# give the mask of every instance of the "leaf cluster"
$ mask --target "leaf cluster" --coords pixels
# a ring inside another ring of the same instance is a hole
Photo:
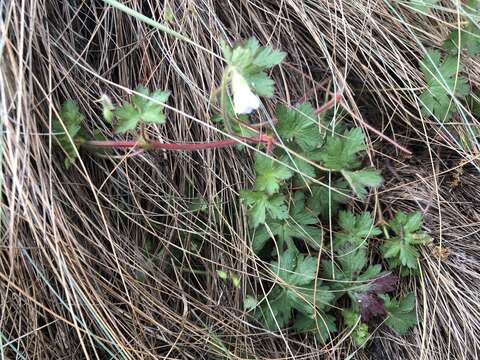
[[[451,54],[455,55],[464,51],[469,56],[476,56],[480,54],[480,3],[476,0],[468,0],[462,7],[463,20],[462,24],[459,24],[459,27],[451,32],[443,44],[443,48]]]
[[[457,56],[449,55],[442,60],[441,55],[439,51],[429,49],[420,64],[420,67],[426,82],[426,88],[419,98],[422,106],[422,113],[426,116],[434,116],[440,121],[444,122],[450,120],[456,109],[455,99],[459,100],[463,99],[469,94],[470,90],[467,80],[459,75],[460,69],[460,65]]]
[[[417,246],[425,243],[431,239],[429,235],[421,231],[423,217],[421,213],[417,212],[407,214],[406,212],[399,211],[393,219],[388,224],[394,235],[387,240],[381,248],[384,258],[389,259],[391,267],[405,267],[409,270],[416,270],[418,267],[417,260],[420,255],[418,251]]]
[[[361,154],[367,149],[363,132],[359,128],[345,129],[339,125],[340,132],[335,132],[318,116],[310,103],[306,102],[293,107],[279,105],[275,112],[277,122],[273,133],[285,147],[278,147],[272,155],[258,152],[255,157],[255,180],[254,189],[241,191],[240,197],[248,209],[249,225],[252,229],[252,250],[261,256],[269,257],[274,278],[268,293],[263,299],[251,295],[246,298],[245,308],[269,330],[278,330],[290,324],[299,333],[313,333],[323,342],[338,328],[332,310],[343,296],[351,300],[350,319],[358,313],[363,323],[354,331],[359,341],[368,335],[368,322],[373,318],[387,315],[382,296],[392,290],[397,278],[383,270],[380,264],[370,265],[367,255],[369,239],[380,235],[380,230],[376,227],[370,213],[364,213],[357,216],[350,212],[338,211],[350,198],[350,189],[361,198],[366,196],[368,187],[378,187],[382,181],[379,171],[362,167]],[[315,256],[302,254],[301,249],[308,248],[310,254],[324,247],[324,233],[321,219],[335,218],[337,212],[339,231],[335,234],[334,245],[335,267],[331,270],[329,264]],[[314,185],[312,181],[329,175],[333,187]],[[331,280],[331,284],[323,283],[317,275],[320,270],[323,278]],[[233,53],[225,55],[235,58]]]
[[[102,106],[102,113],[104,121],[113,126],[116,133],[124,133],[135,128],[141,123],[150,123],[163,124],[165,121],[165,116],[163,112],[163,104],[168,100],[169,92],[163,91],[157,91],[151,92],[143,86],[139,86],[132,97],[120,107],[116,108],[108,96],[104,95],[98,100]],[[62,105],[59,113],[59,117],[55,118],[52,124],[53,135],[57,143],[63,150],[66,156],[64,162],[66,168],[70,167],[78,156],[78,148],[83,144],[85,140],[92,138],[84,128],[82,128],[82,124],[85,120],[85,116],[81,113],[77,104],[71,100],[67,100]],[[93,139],[98,137],[95,133]]]
[[[375,226],[370,213],[366,212],[356,215],[347,211],[340,211],[338,221],[339,230],[336,234],[333,242],[335,261],[319,260],[317,256],[301,254],[295,246],[289,246],[279,255],[277,260],[271,261],[271,270],[274,275],[272,288],[268,291],[268,295],[259,301],[257,297],[249,296],[246,300],[245,308],[268,329],[274,331],[290,325],[299,333],[312,333],[322,342],[326,342],[337,329],[337,323],[334,309],[345,303],[345,299],[349,300],[350,305],[341,311],[344,325],[351,333],[352,339],[357,346],[363,346],[370,336],[370,324],[383,320],[388,327],[402,335],[417,324],[415,305],[415,297],[412,293],[397,299],[388,294],[396,289],[399,278],[388,271],[382,270],[382,265],[369,263],[367,251],[370,240],[381,235],[381,230]],[[389,229],[396,234],[405,230],[413,237],[421,236],[417,213],[409,214],[400,212],[389,222]],[[421,256],[415,248],[415,258]],[[395,241],[394,236],[387,241]]]
[[[289,248],[277,260],[272,262],[271,269],[277,279],[276,284],[271,291],[270,295],[263,300],[260,305],[255,307],[255,317],[261,321],[266,328],[273,331],[284,327],[295,317],[294,328],[301,332],[316,330],[319,337],[324,340],[328,338],[330,332],[337,330],[332,315],[328,315],[324,312],[330,305],[335,296],[327,287],[323,286],[321,280],[317,279],[317,258],[313,256],[306,256],[301,254],[295,249]]]
[[[238,44],[233,48],[224,43],[222,45],[222,50],[224,58],[229,66],[243,76],[249,85],[257,95],[262,96],[269,97],[273,96],[274,88],[274,82],[265,71],[273,66],[282,62],[286,55],[284,52],[274,49],[270,46],[262,47],[256,39],[252,37],[243,44]]]
[[[248,209],[249,224],[253,231],[252,240],[252,250],[259,255],[270,258],[271,269],[274,274],[270,289],[263,298],[251,295],[246,298],[245,308],[270,331],[279,330],[290,325],[299,333],[312,333],[321,341],[327,341],[338,328],[334,309],[346,301],[350,304],[343,312],[344,324],[350,329],[355,343],[361,347],[369,337],[369,324],[398,313],[390,309],[388,293],[394,291],[399,278],[383,268],[381,264],[372,264],[369,258],[369,242],[382,235],[369,212],[358,214],[338,209],[349,200],[348,186],[360,197],[365,197],[368,187],[380,186],[381,182],[380,174],[374,169],[363,169],[360,154],[366,147],[361,129],[347,129],[337,134],[323,125],[310,104],[305,103],[292,108],[278,107],[276,113],[277,123],[275,132],[287,149],[280,149],[269,155],[258,152],[255,157],[256,180],[253,190],[243,190],[240,195]],[[311,254],[326,247],[321,219],[333,218],[338,227],[333,240],[333,262],[322,260]],[[333,185],[342,191],[336,191],[320,186],[299,187],[295,180],[299,172],[317,179],[327,172],[334,175]],[[407,329],[413,325],[411,319],[416,314],[410,309],[405,315]],[[398,218],[391,221],[391,231],[396,234]],[[304,160],[294,160],[295,154],[301,154]],[[301,248],[309,248],[309,256],[302,253]],[[311,164],[319,163],[321,168],[315,167]],[[404,301],[392,299],[394,303]]]
[[[78,106],[75,102],[68,100],[63,103],[59,113],[59,117],[55,118],[52,123],[52,129],[54,137],[58,145],[63,149],[65,156],[64,164],[66,168],[70,167],[78,156],[78,146],[82,139],[81,132],[82,128],[81,125],[85,119],[83,114],[80,111]]]
[[[115,133],[124,133],[137,127],[140,122],[147,123],[161,124],[165,123],[166,118],[163,112],[163,104],[169,99],[170,92],[166,91],[155,91],[150,93],[148,89],[143,86],[139,86],[135,91],[135,95],[131,96],[130,101],[124,103],[122,106],[115,110],[115,114],[117,121],[115,125]]]
[[[452,116],[459,111],[458,105],[467,106],[474,115],[474,109],[479,103],[475,100],[472,108],[471,103],[471,94],[472,90],[467,80],[461,75],[463,55],[475,57],[480,54],[480,3],[476,0],[467,0],[460,8],[460,16],[457,27],[453,29],[443,43],[443,48],[447,54],[443,58],[438,50],[428,49],[420,64],[420,68],[423,74],[426,84],[426,88],[419,97],[422,114],[426,116],[434,116],[438,121],[445,122],[451,120]],[[427,13],[431,6],[438,2],[428,0],[425,4]]]
[[[345,326],[350,329],[354,342],[362,347],[370,336],[369,327],[371,323],[400,314],[386,307],[404,300],[391,299],[388,294],[396,289],[399,277],[384,269],[381,264],[372,264],[369,255],[369,243],[383,234],[368,211],[357,215],[340,209],[350,198],[348,187],[360,198],[366,197],[368,187],[378,187],[382,180],[377,170],[363,167],[360,154],[367,149],[363,133],[359,128],[343,129],[339,134],[330,130],[323,124],[309,103],[304,103],[293,108],[282,106],[277,107],[275,132],[285,146],[268,155],[257,151],[255,158],[255,180],[254,189],[241,191],[240,196],[248,210],[249,225],[252,229],[252,250],[260,256],[269,258],[274,275],[267,295],[261,298],[252,294],[246,298],[245,308],[268,329],[274,331],[290,326],[299,333],[312,333],[321,341],[327,341],[337,329],[338,324],[334,309],[346,302],[351,304],[342,311]],[[329,245],[325,243],[322,219],[332,219],[338,227],[333,240],[333,261],[319,260],[315,252]],[[316,180],[327,173],[331,173],[333,189],[312,184],[309,180],[300,183],[298,175],[305,175]],[[393,234],[388,241],[393,241],[397,236],[398,223],[402,218],[400,214],[387,225]],[[412,317],[416,319],[414,310],[410,309],[405,315],[405,327],[413,327]],[[419,229],[411,227],[413,237],[417,238]],[[393,259],[387,258],[393,269],[397,267]],[[309,255],[302,254],[301,249],[309,248]],[[392,330],[400,331],[398,327],[391,325]],[[303,159],[294,159],[297,154]],[[416,249],[414,254],[417,258],[419,254]],[[417,246],[420,242],[411,245]]]

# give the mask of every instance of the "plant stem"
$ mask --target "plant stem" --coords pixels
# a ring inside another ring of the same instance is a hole
[[[332,95],[334,96],[320,107],[315,110],[315,115],[318,115],[331,108],[338,102],[341,100],[341,94],[339,93],[337,93]]]
[[[220,88],[220,104],[223,118],[225,127],[228,133],[232,133],[231,120],[229,117],[230,115],[228,112],[228,101],[231,101],[228,97],[227,88],[230,75],[232,69],[229,65],[223,72]]]
[[[230,139],[220,140],[203,143],[164,143],[152,140],[145,143],[133,140],[91,140],[81,143],[81,146],[96,148],[115,148],[119,149],[126,148],[138,148],[148,150],[158,149],[191,151],[216,148],[221,148],[226,147],[244,142],[249,143],[259,144],[268,142],[265,137],[256,138],[248,137],[240,137],[237,139]]]

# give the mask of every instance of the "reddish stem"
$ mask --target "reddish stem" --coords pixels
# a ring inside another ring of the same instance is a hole
[[[272,139],[268,140],[265,136],[259,138],[241,137],[237,139],[228,139],[202,143],[164,143],[152,140],[146,143],[142,143],[138,141],[128,140],[92,140],[84,142],[82,145],[100,148],[131,148],[152,149],[183,150],[190,151],[215,148],[221,148],[237,144],[242,142],[259,144],[264,143],[270,145],[273,141]]]
[[[301,104],[305,102],[310,98],[311,98],[317,89],[322,88],[330,81],[331,81],[330,77],[328,77],[315,84],[315,86],[309,90],[298,100],[297,99],[297,104]]]
[[[333,97],[321,106],[315,110],[315,115],[318,115],[334,106],[334,104],[340,101],[342,95],[339,93],[337,93],[333,95]]]

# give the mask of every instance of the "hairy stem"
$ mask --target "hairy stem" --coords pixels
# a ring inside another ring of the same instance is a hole
[[[268,143],[265,137],[254,138],[248,137],[240,137],[237,139],[230,139],[220,140],[202,143],[164,143],[157,141],[152,141],[144,142],[132,140],[91,140],[81,143],[81,146],[92,148],[115,148],[119,149],[130,148],[136,148],[148,150],[164,149],[167,150],[191,151],[216,148],[221,148],[230,146],[244,142],[245,143],[252,143],[257,144]]]

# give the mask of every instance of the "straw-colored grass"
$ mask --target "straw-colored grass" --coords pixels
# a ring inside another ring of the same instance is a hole
[[[2,131],[2,230],[0,260],[0,354],[2,358],[37,359],[278,358],[373,359],[476,359],[479,355],[479,266],[480,238],[478,234],[478,142],[469,148],[452,139],[455,132],[466,133],[465,123],[478,127],[478,121],[466,115],[449,131],[436,121],[419,117],[417,96],[424,83],[417,65],[425,46],[438,46],[456,21],[451,3],[446,2],[427,18],[396,1],[229,1],[129,1],[128,6],[171,27],[204,48],[219,54],[219,40],[235,41],[253,36],[289,53],[286,63],[272,71],[278,88],[276,99],[266,103],[258,121],[267,120],[274,102],[294,103],[309,91],[317,106],[324,102],[325,92],[314,84],[328,77],[331,91],[342,89],[351,117],[369,136],[371,162],[382,169],[387,182],[377,195],[383,210],[416,209],[425,212],[426,226],[435,239],[422,250],[422,278],[402,281],[402,287],[417,292],[420,325],[403,339],[380,327],[367,348],[357,352],[343,332],[326,345],[288,331],[271,333],[250,322],[241,308],[245,292],[260,292],[257,281],[266,266],[251,252],[245,210],[240,204],[237,193],[252,182],[251,153],[233,148],[192,152],[145,152],[134,156],[120,152],[101,157],[82,152],[81,160],[69,171],[62,166],[62,153],[48,136],[51,122],[65,98],[75,99],[87,117],[89,130],[100,130],[107,138],[114,135],[100,119],[98,99],[104,92],[120,103],[139,84],[172,91],[167,126],[149,126],[149,136],[165,141],[192,142],[208,141],[219,137],[210,118],[214,108],[209,95],[220,82],[222,61],[197,47],[170,36],[97,1],[20,1],[3,2],[1,91]],[[217,270],[233,271],[242,278],[239,290],[215,275]],[[469,59],[466,69],[470,82],[478,87],[480,77],[478,59]],[[192,205],[200,198],[208,205],[205,212],[192,211]],[[409,148],[415,155],[409,157],[391,142]]]

